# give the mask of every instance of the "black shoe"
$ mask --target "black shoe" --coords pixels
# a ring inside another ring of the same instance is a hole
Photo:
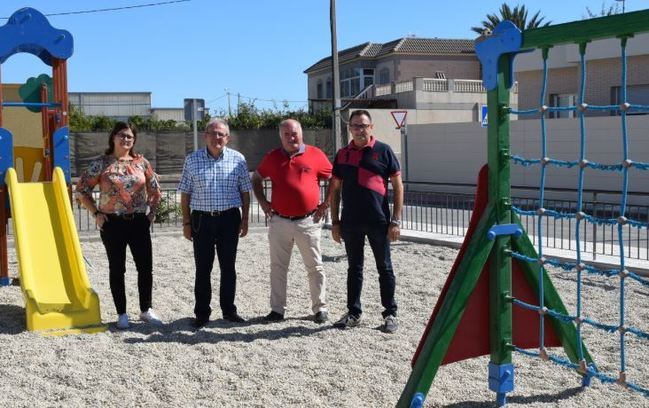
[[[320,324],[325,323],[328,319],[328,313],[325,311],[320,311],[316,313],[314,317],[314,322],[318,324]]]
[[[276,312],[275,311],[271,311],[268,315],[264,317],[264,320],[267,322],[278,322],[284,320],[284,315]]]
[[[357,316],[350,313],[347,313],[341,317],[338,321],[333,324],[333,327],[342,329],[351,328],[358,326],[362,320],[362,315]]]
[[[228,321],[235,323],[245,323],[246,321],[245,319],[240,316],[235,312],[235,313],[224,315],[223,318]]]
[[[193,327],[197,329],[202,327],[206,325],[209,321],[209,316],[200,316],[202,317],[197,316],[192,322],[192,327]]]

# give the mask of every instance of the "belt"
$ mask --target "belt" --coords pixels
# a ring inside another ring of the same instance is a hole
[[[135,213],[119,214],[111,213],[105,214],[108,218],[109,219],[116,219],[130,221],[140,217],[144,217],[146,214],[139,212],[133,212]]]
[[[223,215],[224,215],[238,209],[237,207],[233,207],[228,209],[220,211],[211,211],[193,210],[192,213],[209,216],[216,217]]]
[[[316,210],[312,210],[312,211],[306,214],[298,216],[288,216],[278,213],[274,212],[274,214],[282,218],[287,219],[293,221],[301,220],[306,218],[312,215],[316,212]]]

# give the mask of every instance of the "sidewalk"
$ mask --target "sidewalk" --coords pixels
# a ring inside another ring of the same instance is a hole
[[[464,241],[464,237],[407,230],[402,230],[401,239],[407,241],[417,242],[450,247],[459,249]],[[589,264],[601,269],[612,269],[619,268],[620,257],[616,256],[597,254],[593,261],[593,254],[589,252],[587,253],[582,251],[582,260]],[[550,248],[545,247],[544,250],[544,255],[549,258],[554,258],[564,262],[575,262],[576,256],[576,251]],[[649,276],[649,261],[645,260],[633,259],[626,258],[625,263],[626,269],[644,276]],[[572,247],[576,247],[576,243],[572,241]]]

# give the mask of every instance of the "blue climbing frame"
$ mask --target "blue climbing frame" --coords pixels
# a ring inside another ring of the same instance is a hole
[[[538,353],[513,346],[513,350],[527,355],[540,357],[577,370],[584,375],[583,385],[588,385],[591,376],[604,382],[620,384],[649,397],[649,390],[629,380],[626,374],[626,334],[632,334],[643,340],[649,340],[649,334],[639,328],[625,325],[625,289],[629,279],[640,285],[649,286],[649,281],[628,270],[625,265],[623,225],[644,229],[649,228],[647,221],[631,218],[627,212],[628,172],[649,170],[647,161],[631,159],[629,153],[627,113],[649,113],[649,105],[640,105],[627,100],[627,62],[626,49],[628,41],[636,34],[649,31],[649,10],[565,24],[521,32],[511,22],[503,22],[494,31],[493,36],[477,43],[476,49],[483,66],[484,85],[491,92],[495,92],[500,82],[506,79],[505,88],[510,90],[513,80],[512,64],[517,53],[540,49],[543,63],[543,77],[538,108],[523,110],[512,109],[508,106],[489,106],[490,115],[535,115],[540,117],[541,158],[526,158],[506,152],[514,164],[526,166],[540,166],[538,209],[528,210],[512,207],[515,217],[522,215],[537,215],[538,257],[515,250],[509,254],[515,259],[538,266],[539,275],[543,273],[543,265],[551,265],[567,271],[576,271],[576,309],[572,315],[546,308],[543,303],[544,295],[543,284],[539,286],[540,305],[531,305],[513,298],[513,304],[539,313],[540,335],[539,344],[545,344],[543,325],[544,316],[548,315],[563,323],[577,326],[576,348],[579,358],[579,364],[548,354],[542,346]],[[621,103],[617,105],[591,105],[585,98],[587,85],[587,46],[590,41],[607,38],[618,38],[620,43],[621,87]],[[561,44],[578,44],[580,60],[579,98],[574,106],[550,107],[547,102],[548,62],[552,47]],[[615,112],[620,118],[622,153],[616,163],[596,163],[587,159],[586,113],[594,111]],[[619,298],[618,321],[614,324],[595,321],[583,315],[582,280],[584,273],[619,278]],[[588,213],[583,204],[583,188],[586,169],[608,172],[622,172],[620,203],[615,217],[601,218]],[[580,225],[587,222],[617,227],[617,237],[619,245],[619,268],[604,270],[588,264],[582,258]],[[578,160],[566,161],[548,157],[547,151],[546,120],[549,112],[572,111],[578,115],[580,130],[580,154]],[[608,332],[617,332],[619,336],[619,370],[616,376],[597,371],[595,367],[586,364],[582,338],[583,324]],[[546,169],[551,166],[567,168],[578,167],[577,207],[574,213],[556,211],[544,208],[545,197]],[[576,263],[564,262],[543,256],[543,217],[575,219]],[[504,404],[499,391],[498,405]],[[493,368],[495,377],[503,374]]]

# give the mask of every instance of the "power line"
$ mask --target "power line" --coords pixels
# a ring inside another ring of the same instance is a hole
[[[276,103],[279,102],[284,103],[282,102],[293,103],[306,103],[309,101],[303,100],[289,100],[277,98],[273,99],[267,99],[242,95],[238,93],[234,92],[229,92],[229,95],[247,99],[250,101],[272,102]],[[222,97],[216,98],[219,99],[224,96],[220,96]]]
[[[210,100],[205,103],[208,104],[214,102],[223,98],[227,96],[227,94],[224,94],[216,98]]]
[[[305,103],[309,101],[301,100],[295,100],[275,99],[267,99],[252,97],[241,95],[236,95],[242,98],[250,99],[248,100],[253,101],[273,102],[277,102],[298,103]]]
[[[84,10],[55,13],[43,14],[48,17],[57,16],[84,14],[123,10],[139,8],[159,6],[177,3],[188,2],[192,0],[174,0],[172,1],[168,1],[153,3],[142,4],[119,7],[112,8],[98,9]],[[9,20],[9,17],[1,17],[0,19],[5,20]]]

